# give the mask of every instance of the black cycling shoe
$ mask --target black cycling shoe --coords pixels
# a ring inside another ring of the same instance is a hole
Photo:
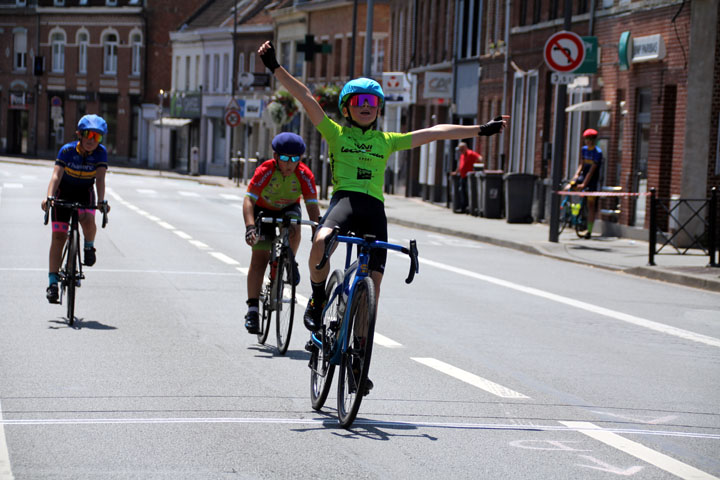
[[[319,304],[316,302],[314,297],[311,297],[306,308],[303,319],[305,327],[310,331],[315,332],[319,330],[321,326],[321,320],[322,312],[325,306],[326,301],[324,301]]]
[[[374,387],[374,383],[373,383],[368,376],[365,381],[365,389],[362,393],[363,396],[367,396]],[[352,371],[353,379],[360,379],[360,374],[359,361],[353,361],[354,365],[353,364]],[[352,389],[356,391],[356,387]]]
[[[93,266],[96,262],[96,250],[93,246],[88,248],[84,248],[84,265],[89,266]]]
[[[46,297],[49,303],[54,304],[59,304],[59,289],[57,283],[52,283],[47,287],[46,292]]]
[[[250,334],[256,334],[260,333],[259,322],[259,314],[257,311],[253,311],[247,313],[245,317],[245,327]]]

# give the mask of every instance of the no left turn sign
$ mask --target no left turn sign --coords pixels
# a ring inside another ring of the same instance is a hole
[[[561,31],[554,34],[547,40],[544,50],[544,56],[547,66],[555,71],[563,73],[568,73],[573,71],[581,65],[585,56],[585,50],[582,38],[578,35],[569,31]]]

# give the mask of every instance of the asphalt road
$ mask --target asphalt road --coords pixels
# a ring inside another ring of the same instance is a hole
[[[308,355],[303,348],[307,336],[299,316],[310,290],[306,268],[301,268],[300,307],[288,355],[279,357],[271,346],[261,346],[243,329],[246,272],[251,252],[243,241],[242,190],[198,185],[194,182],[121,175],[109,175],[110,224],[97,237],[98,260],[78,292],[75,329],[66,325],[63,308],[44,300],[50,228],[43,225],[39,203],[45,195],[50,169],[0,163],[0,457],[0,478],[463,478],[594,479],[622,477],[645,479],[720,478],[720,295],[601,270],[419,230],[390,226],[391,241],[418,240],[422,266],[415,283],[405,286],[408,259],[391,253],[383,285],[371,375],[375,384],[350,431],[337,427],[334,388],[322,413],[310,408]],[[305,230],[298,259],[308,259],[309,231]]]

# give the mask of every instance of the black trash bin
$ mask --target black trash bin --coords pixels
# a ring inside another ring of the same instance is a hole
[[[506,219],[508,223],[533,223],[532,208],[534,193],[534,188],[537,177],[536,175],[525,173],[509,173],[504,176],[505,186],[506,214]]]
[[[502,218],[503,210],[503,171],[486,170],[476,174],[479,181],[478,186],[478,205],[480,215],[489,218]]]
[[[469,172],[466,177],[466,189],[468,200],[468,213],[474,216],[479,216],[478,189],[478,178],[476,172]]]

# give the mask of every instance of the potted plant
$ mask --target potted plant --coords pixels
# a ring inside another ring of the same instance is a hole
[[[335,114],[337,110],[338,99],[340,91],[340,87],[336,85],[321,85],[314,88],[314,95],[316,100],[326,113],[328,116],[338,118]]]
[[[275,92],[271,98],[268,107],[267,107],[273,122],[277,125],[284,125],[290,122],[299,109],[297,102],[291,94],[285,90],[282,89]]]

